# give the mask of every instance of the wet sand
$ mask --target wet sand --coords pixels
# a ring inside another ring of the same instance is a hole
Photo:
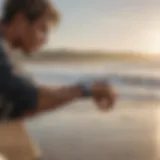
[[[89,101],[84,101],[82,102],[78,102],[68,106],[64,109],[41,116],[38,117],[27,122],[26,126],[35,141],[40,147],[42,151],[43,155],[46,160],[158,160],[158,151],[160,148],[158,148],[160,139],[157,135],[160,135],[160,130],[158,126],[160,122],[160,118],[158,118],[158,114],[160,114],[160,102],[146,101],[147,102],[123,101],[119,101],[116,106],[114,110],[108,113],[102,113],[97,110],[94,104]]]

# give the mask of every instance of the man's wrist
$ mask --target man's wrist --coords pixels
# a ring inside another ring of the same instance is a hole
[[[78,85],[81,92],[82,97],[87,98],[91,97],[92,95],[92,89],[93,83],[83,83]]]

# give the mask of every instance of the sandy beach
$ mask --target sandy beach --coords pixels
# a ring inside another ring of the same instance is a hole
[[[57,110],[56,112],[48,113],[46,115],[40,116],[27,122],[26,125],[29,132],[37,144],[41,148],[44,158],[48,160],[82,160],[159,160],[158,154],[160,138],[159,137],[160,133],[159,125],[160,119],[157,118],[160,112],[160,102],[156,101],[130,101],[132,100],[124,101],[120,100],[117,103],[113,111],[107,113],[103,113],[97,110],[95,106],[91,101],[77,102],[70,105],[61,110]]]

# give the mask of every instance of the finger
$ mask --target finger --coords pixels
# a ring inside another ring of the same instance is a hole
[[[109,109],[113,108],[115,102],[114,98],[110,97],[106,97],[108,104],[108,108],[111,108]]]
[[[106,93],[106,98],[108,101],[109,106],[111,106],[112,107],[115,103],[117,96],[117,94],[111,90],[111,91]]]
[[[100,109],[104,111],[105,109],[105,111],[108,110],[108,102],[104,99],[99,102],[100,108]]]
[[[107,111],[111,108],[107,106],[109,106],[108,100],[104,98],[103,99],[101,98],[102,99],[97,99],[96,102],[100,110],[105,111]]]

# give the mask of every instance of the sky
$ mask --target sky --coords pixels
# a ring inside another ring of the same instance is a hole
[[[49,40],[46,46],[47,49],[60,48],[90,49],[103,50],[132,51],[148,53],[153,53],[160,54],[160,0],[51,0],[58,8],[62,15],[61,23],[59,28],[50,32]]]
[[[68,48],[106,50],[131,51],[151,53],[160,53],[160,0],[53,0],[54,4],[56,4],[62,15],[62,21],[60,27],[56,32],[52,31],[50,35],[50,41],[46,47],[52,48],[57,47]]]

